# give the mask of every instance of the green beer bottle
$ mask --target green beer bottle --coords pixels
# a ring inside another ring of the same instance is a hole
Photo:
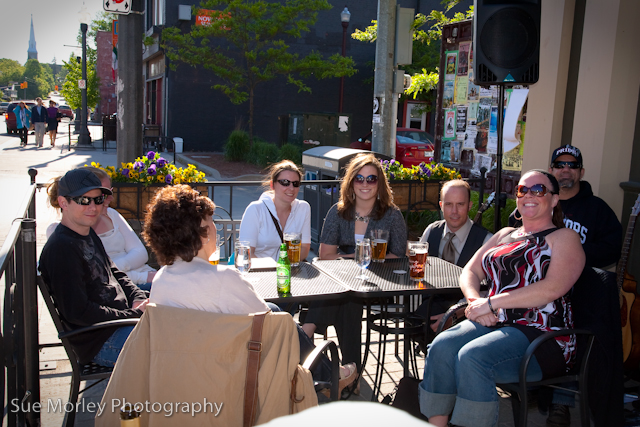
[[[288,256],[288,252],[286,243],[282,243],[279,250],[279,255],[276,272],[277,272],[277,290],[279,296],[291,296],[291,289],[290,285],[291,279],[291,269],[290,262]]]

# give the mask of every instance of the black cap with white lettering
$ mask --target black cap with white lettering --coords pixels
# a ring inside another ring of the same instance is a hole
[[[569,144],[560,147],[555,150],[552,154],[551,163],[554,163],[559,156],[566,154],[570,155],[576,158],[576,161],[582,165],[583,161],[581,153],[579,149]]]

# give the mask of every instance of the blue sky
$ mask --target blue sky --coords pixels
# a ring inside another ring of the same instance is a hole
[[[31,14],[33,17],[36,45],[38,53],[38,60],[42,63],[51,63],[55,57],[57,64],[62,64],[62,60],[67,60],[70,54],[75,51],[79,54],[81,50],[63,45],[77,45],[76,38],[80,24],[78,18],[79,12],[84,4],[92,19],[102,10],[102,0],[3,0],[1,9],[3,18],[1,26],[4,40],[0,47],[0,58],[6,58],[16,60],[22,65],[27,61],[27,52],[29,40]]]

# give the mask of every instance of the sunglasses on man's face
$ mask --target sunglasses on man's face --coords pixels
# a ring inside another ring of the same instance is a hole
[[[552,168],[558,169],[562,169],[566,166],[567,166],[571,169],[579,169],[583,166],[578,162],[576,161],[557,161],[553,163],[552,164]]]
[[[96,205],[102,205],[104,202],[106,197],[103,193],[102,195],[95,197],[82,196],[74,197],[70,197],[70,200],[72,200],[79,205],[84,206],[89,206],[92,200]]]
[[[553,194],[553,192],[547,189],[546,185],[540,184],[536,184],[530,187],[522,185],[517,185],[516,196],[519,198],[523,198],[529,191],[533,195],[538,197],[542,197],[548,193]]]
[[[370,175],[365,178],[365,177],[361,175],[357,175],[354,180],[357,183],[361,184],[365,182],[365,181],[370,184],[376,184],[378,180],[378,176],[376,175]]]
[[[292,181],[285,179],[280,179],[276,181],[281,185],[285,187],[287,187],[291,184],[294,186],[292,187],[298,188],[300,185],[300,181]]]

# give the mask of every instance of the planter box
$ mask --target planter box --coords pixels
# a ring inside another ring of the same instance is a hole
[[[113,183],[113,195],[114,199],[109,206],[115,209],[127,220],[143,220],[146,212],[146,207],[152,200],[158,190],[166,186],[168,184],[152,184],[148,186],[143,186],[142,184],[128,183]],[[189,184],[195,189],[201,192],[207,192],[207,185],[200,183]]]
[[[394,197],[394,202],[402,211],[421,210],[435,210],[439,209],[439,203],[440,181],[394,181],[389,181]]]

